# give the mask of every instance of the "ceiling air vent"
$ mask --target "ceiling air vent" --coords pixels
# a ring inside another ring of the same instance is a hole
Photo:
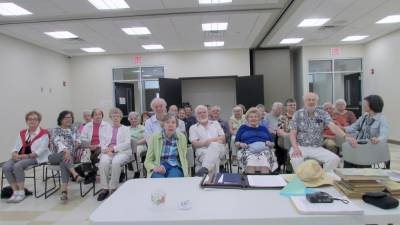
[[[63,42],[67,44],[83,44],[87,42],[81,38],[77,37],[79,38],[77,38],[63,39]]]

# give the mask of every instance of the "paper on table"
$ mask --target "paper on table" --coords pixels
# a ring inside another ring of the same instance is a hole
[[[247,175],[247,177],[249,184],[250,187],[283,187],[287,184],[286,182],[281,175]]]
[[[346,204],[341,201],[336,200],[331,203],[311,203],[307,200],[305,196],[292,196],[291,199],[298,212],[302,214],[316,215],[317,214],[322,215],[326,214],[332,215],[332,214],[336,215],[340,214],[341,215],[359,214],[363,214],[363,210],[349,200],[349,204]],[[338,198],[348,200],[345,196],[341,196]]]
[[[222,174],[219,179],[218,182],[218,183],[222,184],[220,183],[223,183],[223,179],[224,175]]]

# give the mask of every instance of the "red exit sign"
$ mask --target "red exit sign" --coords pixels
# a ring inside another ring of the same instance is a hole
[[[340,48],[334,47],[336,48],[331,48],[330,51],[331,56],[339,56],[341,53],[341,48]]]

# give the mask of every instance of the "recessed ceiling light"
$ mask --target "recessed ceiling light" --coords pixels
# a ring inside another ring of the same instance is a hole
[[[205,31],[218,31],[227,30],[228,26],[228,23],[224,22],[222,23],[203,23],[202,26],[202,30]]]
[[[87,0],[98,9],[101,10],[110,10],[121,9],[125,9],[130,8],[128,4],[124,1],[126,0]]]
[[[362,40],[368,37],[367,35],[357,35],[355,36],[348,36],[345,38],[340,41],[357,41]]]
[[[329,18],[314,18],[310,19],[305,19],[297,26],[300,27],[314,27],[321,26],[330,20]]]
[[[203,5],[204,4],[223,4],[232,3],[232,0],[199,0],[199,4]]]
[[[399,23],[400,21],[400,15],[390,15],[392,16],[388,16],[376,22],[378,24],[384,24],[395,23]]]
[[[68,31],[57,31],[53,32],[45,32],[45,34],[57,39],[65,39],[78,38],[78,36]]]
[[[146,35],[151,34],[151,33],[147,27],[133,27],[129,28],[121,28],[126,34],[131,35]]]
[[[304,39],[302,38],[285,38],[287,39],[282,39],[280,43],[281,44],[295,44],[299,43]]]
[[[105,50],[99,47],[91,47],[87,48],[81,48],[81,50],[89,53],[94,53],[105,52]]]
[[[160,44],[152,44],[148,45],[142,45],[143,48],[147,50],[155,50],[164,49],[164,47]]]
[[[219,47],[224,46],[224,41],[213,41],[211,42],[204,42],[204,46],[207,47]]]
[[[0,15],[5,16],[16,16],[31,15],[32,13],[25,9],[19,6],[14,3],[8,2],[4,2],[6,3],[0,3]]]

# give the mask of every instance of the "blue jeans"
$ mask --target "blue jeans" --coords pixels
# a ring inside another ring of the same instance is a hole
[[[172,166],[166,162],[161,162],[161,165],[165,167],[166,173],[164,174],[156,172],[153,172],[151,178],[162,178],[179,177],[183,177],[184,175],[181,168],[178,166]]]

